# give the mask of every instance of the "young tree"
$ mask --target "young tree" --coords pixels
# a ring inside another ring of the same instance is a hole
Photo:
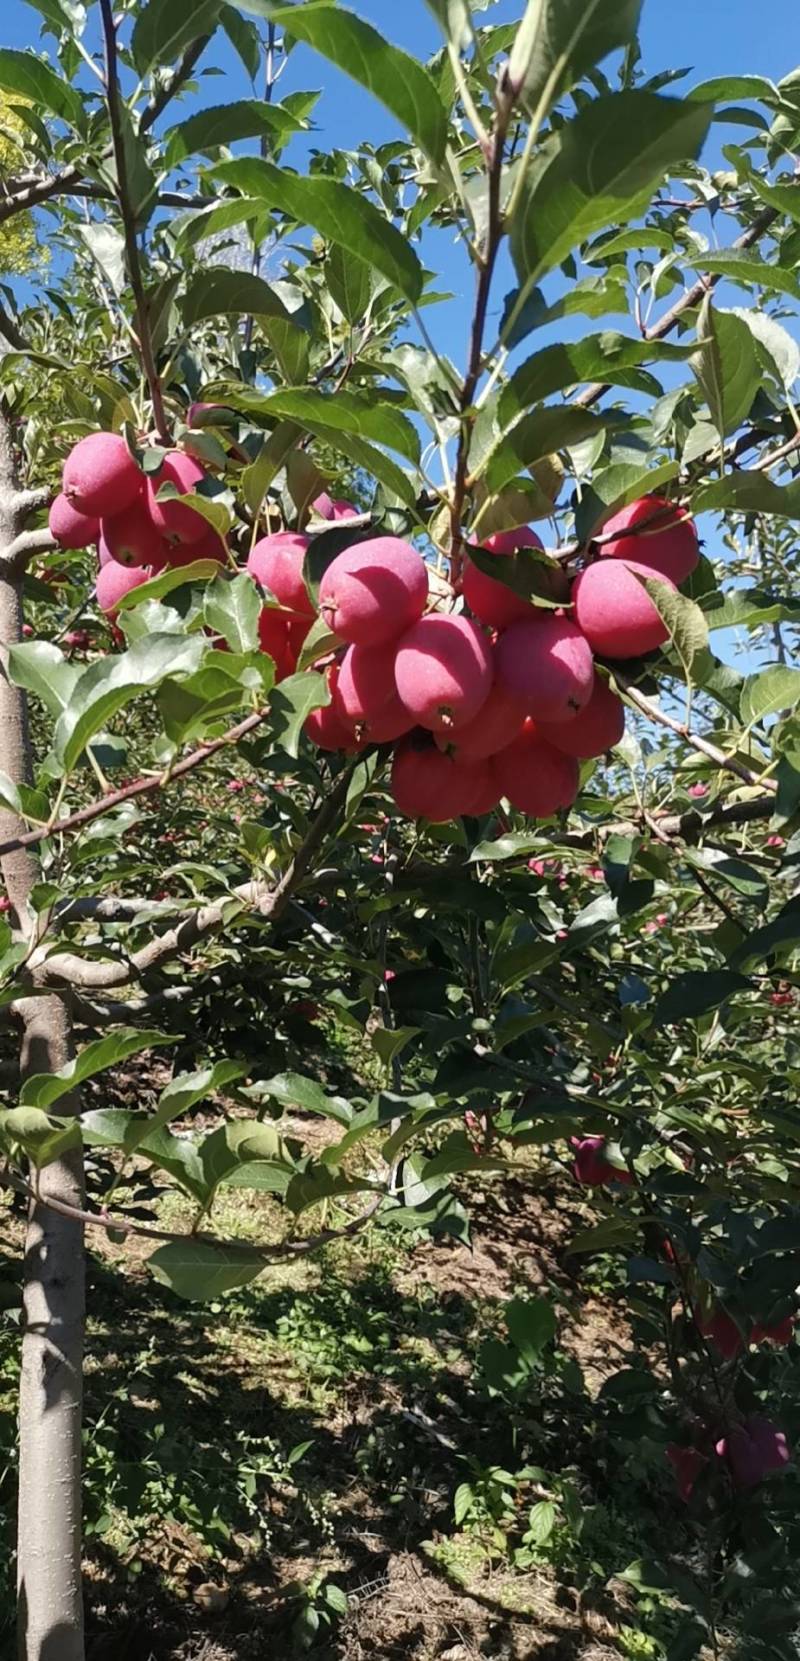
[[[6,1184],[29,1201],[20,1422],[20,1653],[29,1661],[81,1661],[80,1419],[85,1228],[153,1238],[152,1273],[183,1297],[214,1297],[376,1215],[434,1232],[466,1226],[451,1175],[512,1165],[516,1149],[578,1130],[577,1179],[629,1192],[620,1245],[660,1228],[673,1254],[666,1280],[690,1327],[715,1319],[701,1259],[707,1185],[737,1157],[744,1206],[777,1207],[757,1151],[688,1105],[700,1082],[716,1106],[743,1087],[733,1034],[763,1057],[768,1122],[777,1001],[791,993],[797,904],[767,882],[793,831],[800,783],[792,648],[798,347],[780,317],[797,292],[797,83],[746,76],[670,91],[671,73],[647,81],[636,47],[638,0],[531,0],[515,25],[435,0],[443,47],[426,66],[387,43],[359,16],[331,3],[175,6],[168,0],[82,8],[47,2],[45,54],[0,50],[0,87],[19,120],[20,161],[5,181],[0,227],[41,207],[58,248],[58,287],[4,319],[0,444],[1,860],[9,904],[3,931],[4,1006],[20,1035],[20,1093],[2,1116]],[[212,1038],[210,1064],[172,1078],[153,1113],[84,1110],[79,1087],[126,1057],[189,1032],[193,1051],[285,951],[339,1016],[372,1035],[385,1086],[355,1105],[292,1073],[253,1079],[246,1039]],[[314,94],[275,96],[278,68],[298,42],[353,76],[397,119],[397,141],[293,161],[290,143],[310,130]],[[457,236],[476,283],[463,367],[438,350],[430,228]],[[213,1203],[228,1182],[273,1193],[288,1226],[278,1245],[219,1238]],[[220,30],[268,94],[185,110]],[[125,1207],[126,1175],[137,1160],[193,1202],[192,1231],[173,1232]],[[742,676],[710,651],[710,629],[776,629],[775,663]],[[338,1146],[315,1159],[284,1134],[280,1115],[291,1103],[342,1126]],[[187,1141],[168,1126],[223,1085],[236,1111]],[[251,767],[262,795],[235,823],[222,787],[237,756]],[[778,1283],[752,1288],[744,1245],[733,1324],[781,1301]],[[84,1191],[83,1149],[113,1150],[115,1195]],[[712,119],[735,100],[724,173],[701,163]],[[720,593],[725,561],[698,556],[696,515],[711,540],[724,526],[734,587]],[[581,873],[576,903],[560,900],[549,859]],[[733,1393],[720,1410],[728,1446],[740,1421]],[[733,228],[719,251],[706,234],[709,213]],[[379,1173],[358,1163],[368,1137],[382,1149]],[[543,1042],[542,1014],[558,1014],[558,1043]],[[316,1205],[324,1220],[303,1236],[294,1224]],[[671,1029],[697,1018],[693,1053]],[[387,980],[390,941],[408,972]]]

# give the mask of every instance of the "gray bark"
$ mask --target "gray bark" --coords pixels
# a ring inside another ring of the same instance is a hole
[[[80,1153],[53,1162],[38,1174],[39,1201],[30,1207],[25,1247],[20,1402],[20,1467],[18,1543],[18,1654],[21,1661],[84,1661],[80,1494],[83,1336],[85,1303],[83,1231],[80,1225],[60,1216],[40,1202],[51,1196],[80,1207],[83,1199],[83,1173]],[[2,558],[23,529],[30,502],[17,488],[9,423],[0,409],[0,768],[17,784],[31,781],[32,757],[25,696],[7,677],[8,647],[20,639],[22,619],[21,574]],[[53,1071],[68,1062],[72,1053],[71,1018],[63,1000],[47,993],[18,1000],[13,1011],[21,1026],[20,1076]],[[29,931],[29,897],[38,869],[29,849],[17,849],[2,857],[2,875],[11,905],[10,920],[21,932]],[[0,842],[15,837],[24,828],[12,812],[0,808]],[[77,1096],[59,1103],[59,1113],[79,1112]]]

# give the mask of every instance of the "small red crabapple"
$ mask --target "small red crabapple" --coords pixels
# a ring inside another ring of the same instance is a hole
[[[688,796],[699,799],[705,797],[708,793],[708,786],[699,782],[690,786],[688,790]]]

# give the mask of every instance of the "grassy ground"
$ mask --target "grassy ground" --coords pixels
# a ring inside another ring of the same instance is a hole
[[[533,1180],[471,1194],[474,1246],[401,1240],[379,1227],[302,1265],[268,1273],[253,1287],[216,1305],[189,1306],[153,1284],[140,1260],[110,1245],[91,1243],[86,1429],[87,1593],[90,1661],[244,1661],[312,1652],[342,1661],[378,1657],[400,1661],[460,1661],[477,1656],[554,1661],[609,1661],[620,1655],[658,1658],[670,1615],[615,1577],[658,1543],[666,1509],[684,1526],[666,1477],[631,1454],[617,1470],[595,1416],[605,1381],[626,1364],[627,1339],[607,1287],[601,1300],[573,1281],[560,1250],[576,1220],[573,1195],[542,1194]],[[502,1334],[508,1298],[546,1296],[557,1309],[560,1335],[548,1365],[505,1396],[489,1392],[483,1342]],[[9,1251],[8,1310],[2,1330],[0,1420],[5,1501],[13,1496],[13,1427],[17,1337],[13,1286],[20,1221],[9,1208],[0,1214],[0,1243]],[[263,1232],[270,1201],[239,1195],[222,1227]],[[544,1543],[537,1538],[552,1501],[556,1523]]]

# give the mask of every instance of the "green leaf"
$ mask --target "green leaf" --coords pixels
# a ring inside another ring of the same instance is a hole
[[[262,278],[251,272],[234,270],[223,267],[209,267],[194,277],[180,303],[184,326],[188,329],[198,322],[212,316],[227,314],[242,316],[249,314],[278,319],[285,323],[293,322],[293,316],[278,293]]]
[[[147,1261],[153,1276],[183,1299],[197,1301],[207,1301],[250,1283],[264,1270],[265,1262],[263,1254],[251,1247],[218,1246],[187,1237],[158,1248]]]
[[[219,562],[203,558],[183,567],[168,567],[156,577],[123,595],[118,604],[119,611],[126,611],[162,598],[169,593],[197,582],[204,582],[218,577],[220,570]],[[192,506],[201,499],[192,496]]]
[[[80,675],[79,668],[66,660],[56,646],[47,641],[33,640],[12,645],[9,651],[9,674],[13,684],[33,693],[44,703],[50,714],[59,715],[69,702]]]
[[[493,841],[480,843],[473,850],[470,856],[470,864],[481,860],[498,861],[521,858],[522,856],[541,851],[542,845],[542,836],[526,832],[519,832],[503,836]]]
[[[748,725],[781,711],[794,710],[800,701],[800,670],[777,665],[748,677],[742,690],[740,707],[741,719]]]
[[[274,136],[284,141],[293,134],[307,129],[307,123],[299,119],[281,104],[268,104],[262,99],[249,99],[205,108],[170,130],[167,136],[166,168],[171,169],[188,156],[220,146],[228,147],[236,141],[249,138]]]
[[[486,472],[488,489],[493,493],[499,492],[522,468],[529,468],[544,457],[584,441],[605,429],[613,417],[574,407],[563,406],[536,409],[521,417],[514,426],[504,433],[498,445],[490,451],[478,470],[479,474]]]
[[[127,276],[124,238],[116,226],[103,222],[91,222],[78,225],[77,229],[86,243],[90,253],[110,285],[115,295],[120,298],[127,286]]]
[[[90,739],[107,723],[111,716],[141,694],[142,690],[155,688],[164,680],[196,672],[208,642],[197,636],[179,640],[172,634],[151,636],[137,641],[122,655],[101,659],[83,672],[75,688],[69,704],[59,717],[54,734],[54,750],[67,772],[75,766]]]
[[[380,482],[410,508],[416,509],[416,492],[412,479],[397,463],[358,434],[365,426],[376,438],[392,432],[392,442],[404,445],[408,451],[419,446],[418,435],[401,413],[386,405],[373,407],[354,393],[339,393],[334,399],[311,388],[289,388],[265,395],[234,388],[226,396],[228,401],[257,420],[279,415],[283,411],[302,410],[302,425],[324,443],[329,445]]]
[[[691,677],[694,660],[708,645],[708,625],[704,614],[697,604],[679,591],[671,589],[656,579],[643,579],[637,572],[637,578],[643,585],[669,632],[672,644],[684,667],[687,677]]]
[[[556,1508],[554,1502],[549,1500],[543,1500],[536,1503],[529,1512],[528,1525],[524,1538],[526,1543],[538,1549],[545,1545],[552,1535],[556,1521]]]
[[[510,1338],[525,1360],[530,1363],[536,1363],[547,1345],[555,1339],[557,1328],[556,1317],[551,1303],[545,1299],[513,1298],[506,1307],[505,1318]]]
[[[329,291],[335,303],[348,323],[355,325],[363,322],[373,294],[373,283],[369,265],[348,253],[338,243],[330,247],[326,263],[326,272]]]
[[[749,413],[763,377],[752,334],[743,321],[733,313],[714,309],[709,294],[704,303],[698,321],[698,334],[702,343],[690,364],[708,405],[714,425],[721,438],[738,427]]]
[[[259,1099],[273,1100],[295,1111],[308,1112],[334,1119],[342,1125],[349,1125],[352,1117],[351,1103],[340,1097],[327,1095],[316,1081],[295,1073],[289,1072],[277,1075],[265,1081],[260,1081],[255,1090],[247,1093],[258,1094]]]
[[[258,514],[269,486],[285,463],[288,456],[302,436],[302,429],[294,422],[279,422],[265,440],[255,460],[242,471],[241,486],[246,504],[254,515]]]
[[[84,120],[84,108],[82,94],[32,52],[1,48],[0,53],[0,88],[3,92],[20,95],[42,114],[49,113],[75,127],[82,128]]]
[[[725,100],[749,99],[770,102],[778,97],[777,89],[771,81],[756,75],[717,76],[699,84],[683,95],[686,99],[706,103],[715,103]]]
[[[131,48],[137,72],[143,77],[156,63],[170,63],[201,35],[214,33],[219,13],[219,0],[195,0],[189,8],[174,5],[174,0],[146,0],[145,5],[137,5],[131,43]]]
[[[261,67],[261,54],[260,39],[256,25],[242,18],[234,5],[222,4],[220,11],[220,22],[252,82],[255,83]]]
[[[19,1143],[35,1166],[41,1168],[82,1144],[80,1121],[76,1118],[68,1120],[51,1117],[36,1107],[21,1105],[0,1114],[0,1134],[7,1133],[13,1141]]]
[[[252,414],[275,416],[295,422],[313,433],[340,434],[370,440],[395,450],[417,465],[421,454],[419,434],[405,414],[394,406],[344,388],[339,390],[334,397],[310,387],[289,387],[262,396],[244,393],[238,401],[239,405]]]
[[[678,476],[680,464],[671,461],[651,466],[644,457],[640,463],[613,463],[594,476],[591,486],[584,491],[576,512],[576,534],[581,542],[586,542],[597,536],[606,522],[623,507],[649,492],[657,492],[661,486],[670,482]]]
[[[20,1093],[20,1104],[45,1109],[88,1079],[130,1057],[154,1046],[174,1043],[174,1037],[155,1030],[123,1030],[85,1045],[76,1059],[54,1073],[31,1076],[24,1081]]]
[[[508,587],[523,598],[557,608],[569,601],[569,582],[561,564],[545,552],[528,548],[518,549],[513,555],[505,556],[500,560],[480,546],[470,542],[465,545],[471,562],[486,575]]]
[[[376,1027],[371,1033],[371,1045],[386,1067],[405,1050],[411,1041],[422,1029],[413,1025],[395,1028]]]
[[[336,180],[321,176],[303,177],[281,170],[267,161],[257,157],[241,157],[212,169],[212,178],[261,201],[271,209],[282,212],[302,225],[311,225],[327,240],[339,244],[379,271],[414,304],[422,293],[424,275],[419,260],[408,242],[388,219],[369,201],[355,190]]]
[[[246,1064],[226,1059],[197,1072],[180,1074],[171,1080],[161,1093],[154,1114],[147,1116],[135,1116],[126,1128],[121,1145],[126,1155],[130,1156],[156,1131],[185,1114],[194,1106],[225,1085],[245,1076],[248,1070]]]
[[[323,675],[306,672],[292,674],[273,689],[270,698],[270,733],[276,747],[294,758],[298,756],[300,739],[305,721],[312,710],[325,706],[330,703],[330,691]]]
[[[749,934],[731,956],[731,963],[737,967],[751,967],[782,948],[795,948],[800,942],[800,900],[793,898],[782,909],[774,920]]]
[[[548,271],[558,265],[594,231],[635,217],[646,207],[657,185],[674,167],[699,155],[711,119],[711,107],[664,98],[646,91],[626,91],[593,101],[547,140],[531,170],[511,231],[512,254],[519,279],[526,292]]]
[[[718,509],[762,513],[793,519],[800,519],[800,484],[781,486],[776,484],[763,473],[742,470],[701,487],[693,496],[692,507],[697,514]]]
[[[652,377],[648,374],[643,376],[640,365],[650,361],[684,362],[693,348],[631,339],[613,331],[587,336],[582,341],[552,344],[532,356],[515,371],[501,395],[499,409],[502,423],[507,424],[513,417],[558,392],[596,381],[646,391],[651,391]]]
[[[732,308],[734,314],[744,322],[755,338],[756,349],[764,367],[777,378],[781,385],[788,390],[792,387],[800,374],[800,347],[786,328],[765,313],[749,308]]]
[[[306,0],[302,6],[282,6],[270,11],[270,18],[293,37],[305,42],[368,90],[390,110],[426,154],[438,165],[443,163],[447,139],[447,115],[433,81],[425,68],[414,58],[388,43],[381,33],[355,14],[330,4],[328,0]]]
[[[745,286],[755,285],[790,295],[794,298],[800,297],[800,282],[794,272],[771,264],[752,253],[702,254],[701,256],[683,261],[692,269],[723,276]],[[702,334],[703,330],[698,323],[698,332]]]
[[[507,70],[508,82],[541,120],[561,96],[614,49],[628,45],[636,35],[643,0],[528,0],[526,11],[517,31]]]
[[[261,608],[261,601],[255,584],[248,572],[241,572],[231,579],[220,574],[205,592],[203,616],[209,629],[223,636],[232,653],[246,653],[259,649],[258,627]]]
[[[638,1220],[620,1215],[615,1215],[604,1219],[592,1227],[579,1233],[566,1247],[566,1255],[582,1253],[599,1253],[616,1250],[627,1246],[638,1237],[640,1225]]]
[[[652,1013],[653,1026],[660,1026],[682,1020],[695,1018],[717,1008],[737,992],[752,990],[752,983],[742,975],[730,970],[698,971],[686,971],[674,979],[666,990],[657,1000]]]

